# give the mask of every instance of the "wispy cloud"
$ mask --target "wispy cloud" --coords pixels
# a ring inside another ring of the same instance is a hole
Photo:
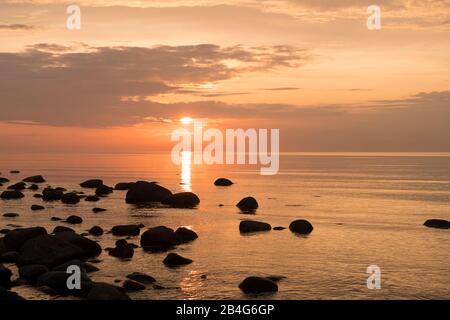
[[[0,30],[31,30],[36,28],[35,26],[24,24],[0,24]]]

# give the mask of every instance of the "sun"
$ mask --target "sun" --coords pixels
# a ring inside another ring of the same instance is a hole
[[[189,117],[184,117],[180,119],[180,122],[184,124],[191,124],[193,121],[193,119]]]

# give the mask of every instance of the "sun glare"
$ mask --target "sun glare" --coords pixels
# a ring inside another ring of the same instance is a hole
[[[180,119],[180,122],[184,124],[189,124],[193,122],[193,119],[189,117],[184,117]]]

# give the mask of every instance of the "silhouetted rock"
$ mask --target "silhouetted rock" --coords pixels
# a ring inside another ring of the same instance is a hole
[[[134,291],[138,291],[145,290],[146,288],[146,286],[138,282],[136,282],[132,280],[125,280],[122,286],[125,290],[126,291],[130,292]]]
[[[103,235],[103,229],[99,226],[93,226],[89,231],[90,234],[95,236],[99,236]]]
[[[46,208],[40,205],[32,205],[31,208],[32,211],[44,210]]]
[[[181,239],[179,235],[174,232],[173,229],[162,226],[151,228],[142,234],[140,241],[141,246],[146,250],[151,251],[162,251],[170,249],[172,247],[181,243]]]
[[[277,275],[271,275],[267,277],[266,278],[276,283],[286,278],[285,276]]]
[[[123,289],[110,284],[102,283],[96,283],[90,291],[87,297],[88,300],[98,300],[96,301],[103,300],[108,301],[127,300],[131,300],[126,294]]]
[[[1,216],[11,218],[17,217],[20,215],[16,213],[6,213]]]
[[[197,206],[200,202],[200,200],[197,195],[191,192],[183,192],[181,193],[177,193],[170,196],[164,199],[163,198],[162,204],[172,206],[170,207],[179,208],[193,208]]]
[[[140,234],[140,229],[138,225],[117,225],[119,226],[114,226],[111,231],[113,235],[118,236],[136,236]]]
[[[46,229],[42,227],[34,227],[30,228],[22,228],[13,230],[7,233],[3,239],[3,244],[4,242],[5,248],[9,251],[18,251],[27,240],[43,235],[46,235],[47,233]]]
[[[183,227],[179,227],[175,232],[180,238],[183,243],[185,243],[193,241],[198,238],[198,235],[193,230]]]
[[[253,211],[257,209],[258,209],[258,204],[255,198],[251,197],[246,197],[239,201],[239,202],[236,206],[242,211],[246,212],[247,211]]]
[[[71,193],[66,193],[62,195],[61,199],[62,203],[67,204],[75,204],[79,203],[80,199],[79,195],[73,192],[69,192]]]
[[[38,175],[34,176],[28,177],[22,180],[23,182],[36,183],[42,183],[46,182],[44,178],[40,175]]]
[[[39,188],[39,186],[35,184],[33,184],[29,186],[28,189],[34,191],[38,190]]]
[[[124,259],[129,259],[133,257],[134,253],[134,249],[132,245],[126,242],[126,240],[122,240],[121,242],[120,240],[116,242],[116,247],[112,249],[109,251],[109,255],[119,258]]]
[[[263,231],[269,231],[272,229],[270,224],[263,222],[248,220],[242,220],[239,225],[239,229],[241,233],[247,233]]]
[[[313,227],[310,222],[306,221],[308,220],[299,219],[292,222],[291,223],[289,226],[289,228],[292,232],[300,234],[308,234],[312,232],[313,231]]]
[[[107,211],[106,209],[100,208],[94,208],[91,210],[95,213],[97,213]]]
[[[192,260],[181,256],[175,253],[169,253],[163,261],[163,262],[166,266],[173,267],[185,265],[189,264],[193,262]]]
[[[1,199],[9,200],[12,199],[20,199],[24,197],[24,195],[22,192],[15,190],[6,190],[8,191],[3,191],[0,196]]]
[[[68,278],[72,275],[64,271],[50,271],[45,273],[38,277],[37,282],[37,286],[45,286],[50,288],[60,295],[68,295],[82,297],[86,297],[90,291],[94,286],[94,284],[90,278],[83,272],[81,272],[80,290],[75,288],[71,289],[67,286]]]
[[[84,221],[83,220],[81,217],[74,215],[72,215],[67,218],[66,218],[65,222],[72,224],[80,224]]]
[[[98,187],[95,192],[97,196],[105,196],[113,192],[114,189],[111,187],[104,185],[102,185]]]
[[[221,178],[217,179],[214,183],[214,185],[219,186],[229,186],[233,184],[234,183],[230,180],[225,178]]]
[[[119,182],[121,183],[117,183],[114,188],[116,190],[129,190],[134,184],[134,182]]]
[[[31,264],[33,265],[28,265],[20,267],[19,270],[19,274],[21,278],[32,284],[35,284],[38,278],[45,273],[49,271],[49,270],[46,266],[37,264]]]
[[[33,197],[36,198],[43,198],[43,195],[41,194],[34,194]]]
[[[67,231],[63,232],[55,233],[55,237],[70,243],[82,249],[84,253],[82,258],[89,258],[97,256],[101,253],[102,249],[100,245],[96,242],[83,236],[77,234],[73,232]]]
[[[150,202],[160,202],[166,198],[170,197],[173,193],[171,191],[153,182],[138,181],[129,189],[126,195],[126,202],[130,204],[136,204]]]
[[[20,191],[25,189],[26,188],[26,184],[23,182],[18,182],[18,183],[8,186],[7,190],[15,190]]]
[[[269,292],[277,292],[278,290],[278,285],[272,281],[267,278],[259,277],[249,277],[239,284],[239,287],[244,293],[249,294],[255,294]]]
[[[156,279],[149,275],[142,273],[138,272],[134,272],[130,274],[129,274],[126,276],[127,278],[132,280],[143,284],[148,284],[146,285],[156,282]]]
[[[58,217],[51,217],[51,219],[49,220],[54,221],[61,221],[62,219]]]
[[[54,234],[67,231],[74,232],[75,232],[75,230],[71,228],[64,226],[57,226],[53,229],[52,233]]]
[[[91,196],[86,196],[84,200],[88,202],[96,202],[100,200],[101,199],[97,196],[89,195]]]
[[[425,220],[424,226],[431,227],[431,228],[448,229],[450,228],[450,221],[439,219],[430,219],[426,221]]]
[[[0,262],[5,263],[16,263],[19,255],[19,253],[15,251],[9,251],[0,255]]]
[[[10,182],[10,180],[6,178],[2,177],[0,177],[0,183],[6,183]]]
[[[63,191],[58,189],[48,188],[43,189],[42,198],[45,201],[57,201],[62,199],[63,195]]]
[[[11,278],[12,274],[11,270],[0,264],[0,287],[2,287],[6,289],[10,289],[11,287]]]
[[[103,180],[97,179],[92,179],[90,180],[85,181],[81,183],[80,182],[80,186],[84,188],[90,188],[94,189],[100,187],[102,184],[103,186]]]
[[[18,170],[11,170],[10,173],[13,174],[18,174],[21,172]]]
[[[278,227],[274,227],[273,230],[277,231],[281,231],[287,228],[280,226],[276,226]]]
[[[23,298],[16,293],[11,291],[6,290],[6,289],[1,286],[0,287],[0,301],[4,302],[5,301],[20,301],[25,299]]]
[[[82,272],[89,273],[99,271],[99,269],[91,264],[80,260],[71,260],[63,264],[57,266],[52,269],[52,271],[67,271],[67,269],[71,266],[78,266]]]

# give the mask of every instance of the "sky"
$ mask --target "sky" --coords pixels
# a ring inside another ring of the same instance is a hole
[[[286,151],[450,151],[450,0],[182,0],[155,1],[151,0],[34,0],[1,0],[0,5],[0,152],[92,152],[135,153],[170,150],[174,144],[169,139],[172,131],[187,124],[180,123],[179,118],[188,117],[202,120],[207,126],[221,129],[252,128],[280,128],[280,150]],[[72,31],[67,28],[67,6],[77,4],[81,10],[81,29]],[[378,5],[381,10],[381,30],[368,30],[368,5]]]

